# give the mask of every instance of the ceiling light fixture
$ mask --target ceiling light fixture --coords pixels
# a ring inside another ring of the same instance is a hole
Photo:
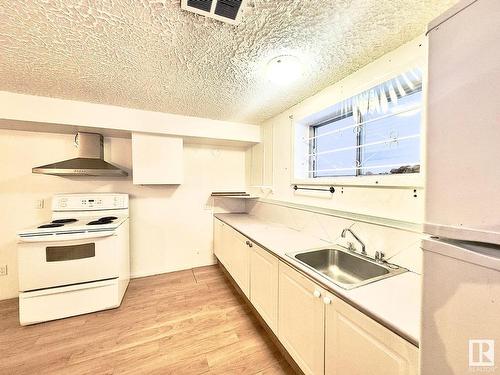
[[[298,79],[302,75],[303,71],[303,67],[300,60],[297,57],[289,55],[284,55],[273,58],[269,61],[267,65],[267,72],[266,72],[268,80],[275,84],[283,85],[292,83]]]

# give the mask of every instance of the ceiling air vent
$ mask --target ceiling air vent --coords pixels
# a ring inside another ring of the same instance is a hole
[[[242,14],[247,0],[181,0],[181,8],[185,10],[209,17],[217,20],[235,25],[241,21]]]
[[[214,1],[210,0],[187,0],[187,7],[192,7],[205,12],[210,12],[212,3]]]

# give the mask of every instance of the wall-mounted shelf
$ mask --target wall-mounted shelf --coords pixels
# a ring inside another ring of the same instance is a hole
[[[257,199],[260,197],[256,196],[252,196],[248,195],[250,196],[213,196],[211,197],[219,198],[223,198],[240,199]]]
[[[243,199],[257,199],[260,197],[252,195],[251,195],[245,192],[226,192],[228,193],[220,192],[212,192],[211,197],[218,198],[222,198]]]

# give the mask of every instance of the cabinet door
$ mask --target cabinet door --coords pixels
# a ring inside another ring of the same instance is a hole
[[[250,299],[253,305],[270,328],[277,334],[278,302],[278,284],[279,262],[277,258],[253,243],[250,252]]]
[[[418,371],[418,349],[405,340],[346,303],[331,294],[327,294],[325,315],[325,375],[416,375]]]
[[[224,223],[218,219],[214,218],[213,225],[213,247],[214,255],[220,260],[222,254],[221,253],[222,248],[223,244],[223,231]]]
[[[250,149],[251,157],[250,182],[251,186],[259,186],[263,185],[263,145],[260,143],[255,145]]]
[[[312,374],[316,375],[324,373],[324,306],[322,299],[324,291],[313,282],[282,262],[279,262],[279,271],[278,338],[305,374]]]
[[[248,297],[250,296],[250,271],[249,247],[247,244],[248,239],[235,230],[226,225],[225,226],[223,231],[230,234],[229,246],[224,246],[224,256],[227,260],[227,265],[225,264],[226,268],[245,295]],[[224,242],[225,240],[225,236],[223,236]]]
[[[231,259],[230,260],[229,254],[229,250],[232,246],[233,241],[232,234],[233,229],[224,223],[220,222],[220,227],[215,231],[221,231],[218,233],[213,233],[219,235],[220,240],[215,242],[220,242],[215,244],[215,253],[218,259],[225,267],[228,271],[231,267],[229,263]]]
[[[181,184],[183,180],[183,139],[178,137],[173,137],[141,133],[132,133],[132,154],[133,184]]]

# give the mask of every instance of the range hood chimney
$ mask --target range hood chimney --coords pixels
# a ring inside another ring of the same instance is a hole
[[[33,173],[56,175],[61,176],[108,176],[112,177],[125,176],[129,174],[111,164],[104,161],[103,140],[103,136],[95,133],[90,133],[78,132],[75,139],[78,149],[78,157],[71,159],[42,166],[31,169]]]

